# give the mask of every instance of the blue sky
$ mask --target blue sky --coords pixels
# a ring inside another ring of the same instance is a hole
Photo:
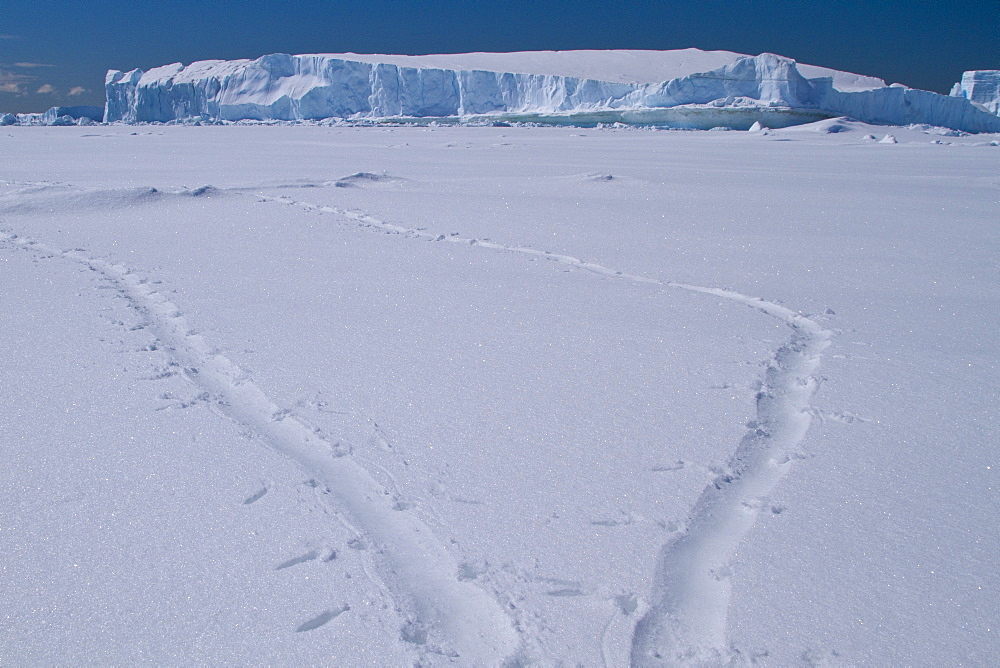
[[[771,51],[808,63],[867,74],[915,87],[946,92],[965,69],[1000,69],[1000,0],[913,1],[671,0],[373,0],[229,1],[162,0],[158,2],[75,0],[30,1],[0,1],[0,111],[41,111],[55,104],[103,104],[103,76],[108,69],[148,68],[166,63],[218,58],[252,58],[273,52],[445,53],[449,52],[626,48],[667,49],[691,47],[728,50],[752,54]]]

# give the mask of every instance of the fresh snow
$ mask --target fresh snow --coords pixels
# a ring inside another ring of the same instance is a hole
[[[988,665],[998,656],[997,422],[998,135],[970,135],[930,125],[884,128],[841,118],[786,129],[707,133],[574,128],[241,126],[4,127],[0,176],[0,353],[4,362],[0,423],[6,456],[0,478],[0,562],[5,581],[0,656],[12,665],[69,663],[427,665]]]

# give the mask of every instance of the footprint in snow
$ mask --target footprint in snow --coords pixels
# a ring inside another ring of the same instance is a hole
[[[668,464],[654,465],[651,470],[655,472],[669,472],[681,470],[687,467],[688,463],[683,460],[677,460],[676,462]]]
[[[395,177],[384,174],[377,174],[369,172],[358,172],[330,182],[334,187],[343,188],[360,187],[369,184],[402,181],[401,177]]]
[[[319,628],[328,623],[350,609],[346,604],[341,607],[334,609],[325,611],[300,625],[295,632],[307,632]]]
[[[304,554],[296,557],[295,557],[284,562],[275,567],[275,570],[282,570],[310,561],[317,559],[320,553],[316,550],[312,550]]]
[[[264,485],[259,489],[248,497],[243,501],[243,505],[250,505],[256,502],[262,498],[268,493],[269,489],[269,485]]]

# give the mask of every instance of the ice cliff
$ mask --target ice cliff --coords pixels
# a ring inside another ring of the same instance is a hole
[[[1000,115],[1000,70],[975,70],[964,72],[961,81],[954,86],[951,92],[952,96],[965,98],[981,106],[991,113]]]
[[[105,114],[105,109],[101,107],[79,105],[81,106],[57,106],[41,113],[15,114],[8,113],[0,114],[0,126],[19,125],[46,125],[50,126],[67,125],[86,125],[101,122]]]
[[[871,123],[902,125],[918,122],[972,132],[1000,132],[1000,119],[961,97],[946,96],[896,85],[859,90],[837,85],[835,76],[805,78],[794,60],[767,53],[754,57],[740,57],[719,68],[658,83],[614,82],[571,76],[409,66],[351,59],[343,55],[268,55],[255,60],[203,61],[186,66],[178,63],[149,70],[109,71],[106,81],[106,122],[165,122],[199,117],[218,120],[289,120],[404,117],[428,118],[494,116],[545,120],[544,115],[616,119],[639,123],[669,122],[668,110],[702,106],[714,110],[739,109],[752,124],[754,111],[797,110],[815,115],[850,116]]]

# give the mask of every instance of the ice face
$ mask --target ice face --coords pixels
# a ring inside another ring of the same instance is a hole
[[[271,54],[254,60],[202,61],[186,66],[176,63],[147,71],[108,72],[106,122],[165,122],[199,117],[232,121],[245,119],[297,121],[330,118],[365,118],[406,117],[431,118],[521,114],[543,121],[546,114],[567,115],[612,112],[610,119],[638,123],[656,123],[657,110],[695,105],[741,109],[751,125],[747,110],[782,108],[836,116],[846,115],[868,122],[899,125],[922,123],[973,132],[1000,131],[1000,119],[965,99],[895,86],[866,88],[837,86],[837,75],[806,78],[794,60],[767,53],[754,57],[742,57],[709,72],[691,74],[659,83],[613,82],[574,76],[428,67],[354,60],[344,56]]]
[[[1000,115],[1000,70],[974,70],[964,72],[961,81],[954,86],[951,93],[952,96],[965,98],[982,106],[991,113]]]
[[[12,114],[8,113],[0,114],[0,126],[19,125],[54,126],[77,125],[90,125],[100,122],[103,118],[106,110],[102,107],[83,105],[76,106],[60,106],[52,107],[45,112],[37,113]]]

